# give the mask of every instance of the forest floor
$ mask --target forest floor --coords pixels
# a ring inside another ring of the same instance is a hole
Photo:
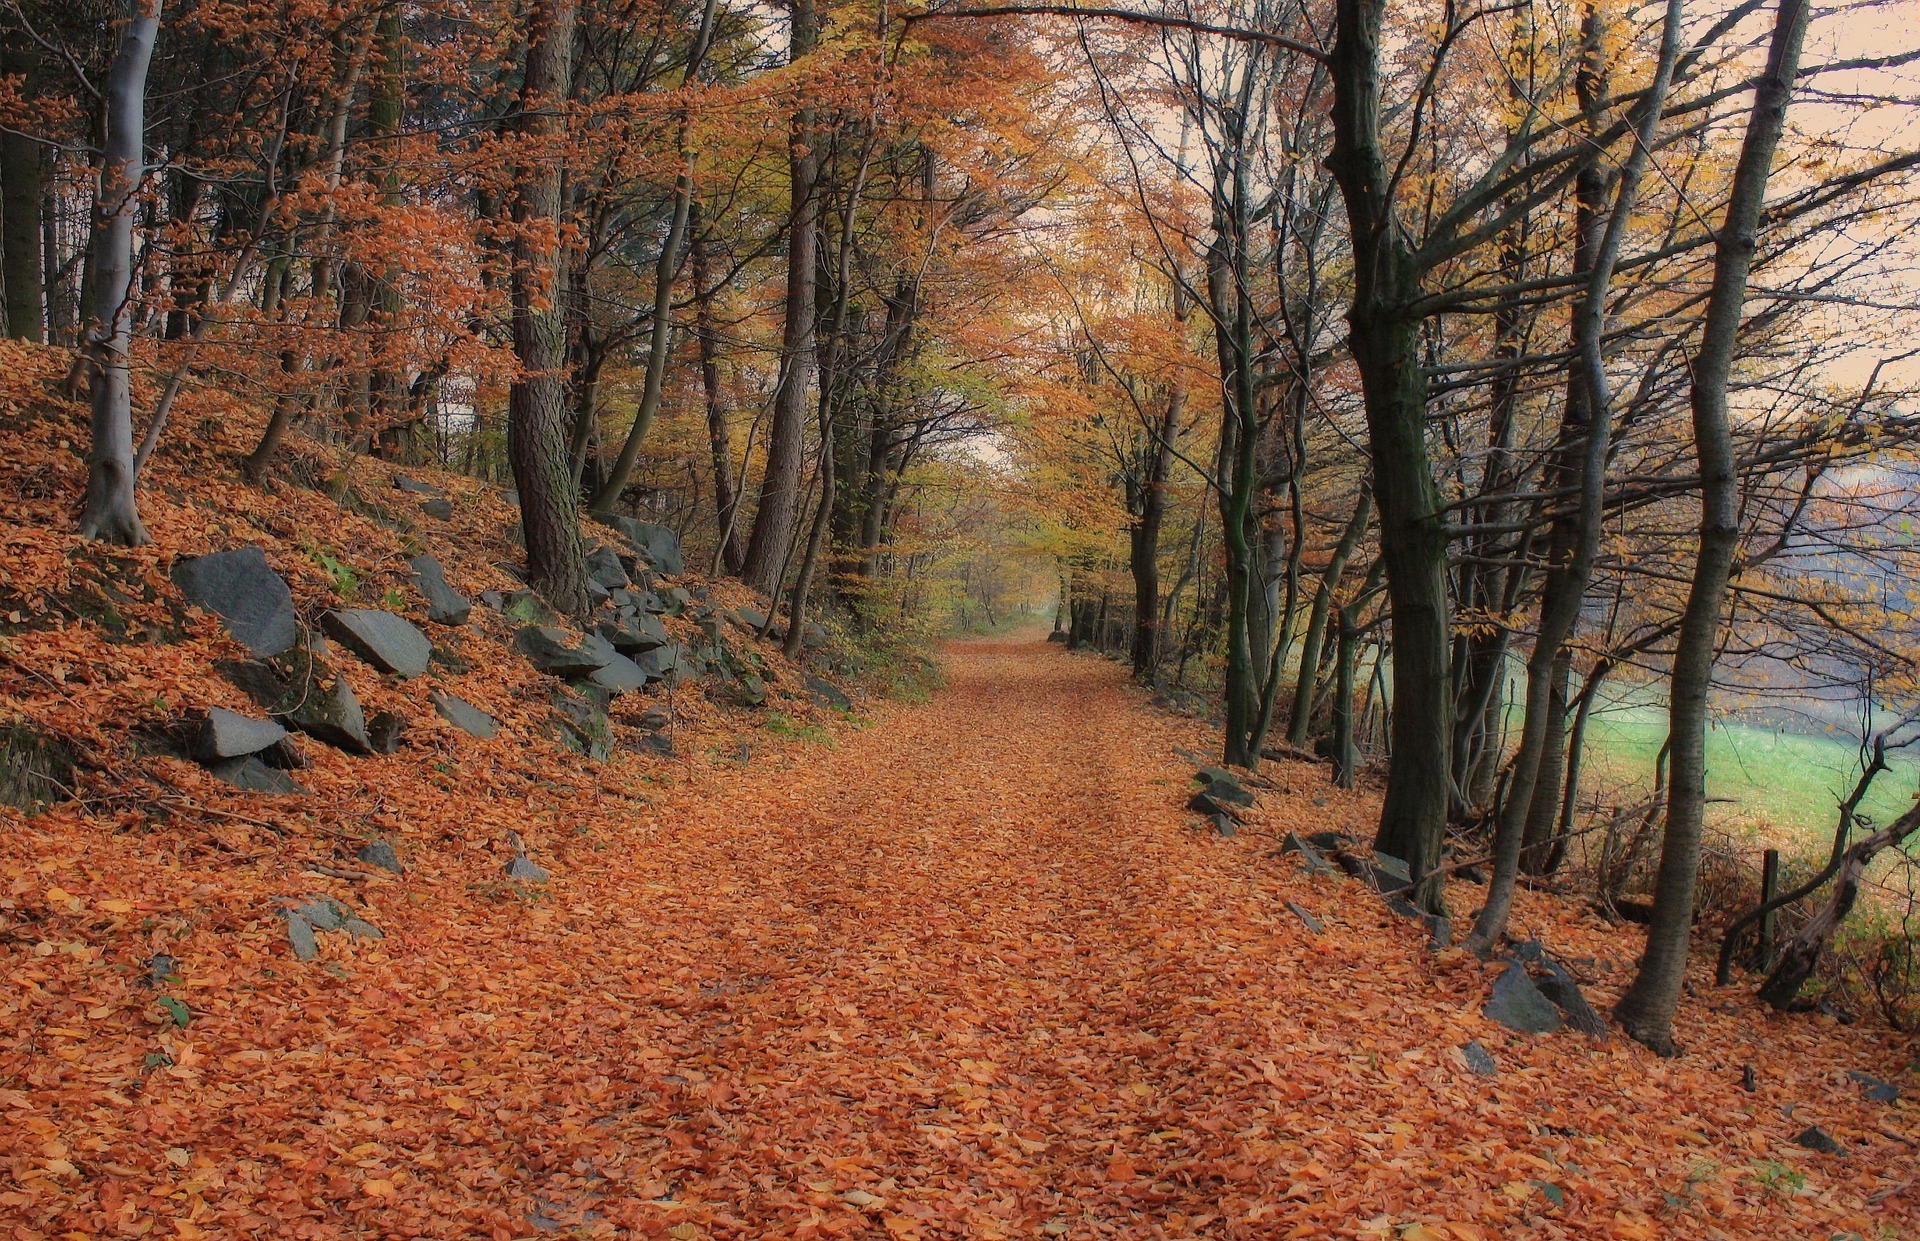
[[[591,789],[524,808],[454,789],[449,813],[486,832],[517,825],[553,873],[546,885],[506,885],[458,849],[417,848],[408,876],[358,881],[269,877],[218,851],[157,859],[156,837],[97,828],[55,811],[25,823],[4,872],[44,935],[3,1021],[34,1032],[0,1080],[0,1153],[12,1160],[14,1187],[0,1183],[0,1226],[16,1236],[573,1236],[975,1238],[1913,1237],[1920,1225],[1914,1105],[1866,1103],[1845,1069],[1903,1081],[1911,1046],[1891,1036],[1758,1009],[1744,990],[1701,990],[1679,1022],[1687,1055],[1662,1061],[1620,1038],[1512,1035],[1480,1016],[1496,967],[1443,951],[1348,877],[1309,874],[1275,848],[1284,832],[1364,826],[1372,799],[1325,788],[1318,768],[1276,766],[1245,831],[1223,840],[1182,809],[1201,726],[1151,710],[1118,667],[1029,637],[949,644],[945,688],[923,704],[880,704],[867,720],[651,786],[645,808],[593,813]],[[136,979],[89,968],[82,942],[129,909],[173,927],[182,1029]],[[1579,967],[1604,1012],[1638,945],[1573,907],[1530,893],[1517,921]],[[320,963],[296,966],[260,895],[290,881],[339,895],[387,931],[379,942],[328,936]],[[1497,1076],[1470,1073],[1459,1049],[1475,1039],[1494,1054]],[[1791,1142],[1813,1123],[1847,1152],[1820,1156]],[[1315,935],[1285,902],[1325,923]]]

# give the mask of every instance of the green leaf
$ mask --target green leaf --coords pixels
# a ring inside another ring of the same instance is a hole
[[[1565,1195],[1561,1187],[1555,1184],[1538,1180],[1534,1180],[1530,1183],[1540,1189],[1543,1194],[1553,1205],[1558,1206],[1564,1205]]]
[[[159,997],[157,1002],[169,1015],[178,1027],[185,1027],[192,1021],[192,1013],[186,1004],[172,997]]]

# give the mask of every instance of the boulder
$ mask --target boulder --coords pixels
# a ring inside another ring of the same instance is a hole
[[[298,961],[313,961],[318,956],[318,946],[313,927],[299,913],[292,910],[280,910],[280,915],[287,923],[287,933],[292,953]]]
[[[1489,999],[1483,1008],[1484,1016],[1512,1030],[1532,1034],[1548,1034],[1559,1030],[1563,1023],[1559,1011],[1536,987],[1524,966],[1516,961],[1509,961],[1505,969],[1495,982]]]
[[[377,609],[341,609],[327,612],[321,621],[326,632],[378,670],[409,678],[427,672],[432,656],[432,644],[412,623],[397,614]]]
[[[1290,852],[1296,852],[1300,855],[1304,868],[1308,874],[1314,875],[1331,873],[1331,869],[1322,853],[1313,846],[1302,841],[1292,834],[1288,833],[1279,852],[1283,855]]]
[[[1064,631],[1055,630],[1049,633],[1046,639],[1047,643],[1053,643],[1064,644],[1070,641],[1070,635]]]
[[[420,505],[422,512],[429,517],[438,520],[451,520],[454,515],[454,509],[451,501],[444,498],[434,498],[423,501]]]
[[[743,607],[725,612],[724,616],[726,620],[745,630],[756,633],[767,624],[768,616],[764,611],[749,607]]]
[[[597,627],[598,634],[605,639],[621,654],[636,655],[668,645],[672,641],[662,623],[654,616],[641,614],[629,618],[601,620]]]
[[[1857,1070],[1848,1070],[1846,1076],[1860,1086],[1863,1097],[1868,1101],[1892,1104],[1900,1099],[1900,1089],[1894,1084]]]
[[[661,706],[654,706],[646,709],[638,718],[639,727],[651,730],[660,730],[670,728],[674,718],[671,711]]]
[[[1834,1139],[1816,1126],[1809,1126],[1791,1139],[1795,1144],[1818,1153],[1830,1155],[1843,1155],[1844,1151]]]
[[[274,656],[294,646],[299,638],[292,598],[286,582],[268,565],[262,548],[251,546],[177,561],[170,572],[173,583],[188,601],[218,615],[231,635],[256,656]]]
[[[209,772],[225,783],[244,790],[281,795],[305,794],[307,790],[284,772],[268,766],[255,754],[217,760],[208,764]]]
[[[527,657],[539,671],[567,678],[587,676],[607,664],[614,651],[602,638],[600,647],[590,648],[583,644],[576,646],[565,631],[546,625],[527,625],[515,632],[513,647]]]
[[[355,859],[369,866],[397,874],[404,874],[404,868],[391,844],[383,839],[375,839],[363,844],[355,853]]]
[[[1402,888],[1411,886],[1412,882],[1410,868],[1407,862],[1399,858],[1376,851],[1371,858],[1374,870],[1391,882],[1391,887]]]
[[[1292,901],[1286,901],[1286,908],[1294,914],[1311,933],[1318,934],[1324,932],[1324,926],[1318,919],[1303,907]]]
[[[562,691],[552,698],[554,736],[561,744],[577,753],[598,761],[605,761],[613,752],[614,734],[604,706],[587,697]]]
[[[274,661],[221,665],[224,673],[280,722],[350,753],[365,754],[373,752],[364,715],[350,685],[317,656],[304,648],[297,648]]]
[[[210,709],[200,726],[194,744],[195,757],[206,763],[258,754],[276,745],[289,735],[281,724],[265,720],[258,720],[218,707]]]
[[[407,722],[404,717],[389,711],[378,711],[367,720],[367,732],[373,751],[378,754],[388,755],[396,753]]]
[[[1201,784],[1202,790],[1218,802],[1224,802],[1243,807],[1250,807],[1254,801],[1254,795],[1244,788],[1231,772],[1215,767],[1201,767],[1193,776]]]
[[[1569,1025],[1581,1032],[1595,1038],[1604,1039],[1608,1036],[1608,1025],[1585,998],[1576,981],[1568,971],[1556,961],[1548,957],[1546,974],[1535,979],[1536,986],[1564,1015]]]
[[[709,689],[709,697],[722,704],[745,708],[757,708],[765,705],[767,695],[764,683],[759,676],[751,672],[723,672],[718,681]]]
[[[446,578],[443,567],[433,556],[424,554],[413,558],[408,562],[417,588],[427,603],[429,620],[442,625],[458,626],[466,624],[471,614],[472,604],[451,587]]]
[[[497,732],[497,723],[491,716],[452,694],[435,691],[429,697],[436,711],[442,718],[473,737],[484,740],[492,738]]]
[[[1194,793],[1187,802],[1187,808],[1194,812],[1213,817],[1235,820],[1239,818],[1239,809],[1233,802],[1220,800],[1208,790],[1203,789]]]
[[[640,744],[643,749],[661,757],[672,758],[676,752],[670,736],[662,731],[649,731],[642,736]]]
[[[521,589],[513,592],[505,600],[500,609],[504,617],[524,624],[550,626],[559,624],[560,618],[547,603],[531,590]]]
[[[816,704],[842,711],[852,711],[852,702],[848,695],[830,682],[816,676],[809,675],[805,679],[805,686],[809,695]]]
[[[1462,1055],[1468,1069],[1478,1076],[1490,1078],[1496,1076],[1498,1071],[1496,1062],[1490,1052],[1476,1040],[1468,1043],[1461,1048]]]
[[[603,545],[594,548],[585,558],[585,565],[590,580],[610,593],[614,590],[627,588],[630,584],[630,579],[618,555],[611,549]]]
[[[690,674],[678,643],[642,653],[635,661],[650,678],[664,680],[671,684],[676,684]]]
[[[634,661],[623,655],[614,652],[603,666],[592,672],[588,678],[592,683],[616,695],[641,689],[647,684],[648,676]]]
[[[396,474],[392,477],[392,486],[397,490],[411,494],[435,498],[445,498],[447,493],[439,487],[418,481],[406,475]]]
[[[608,521],[656,571],[671,576],[680,576],[685,570],[678,536],[671,528],[622,516],[615,516]]]
[[[549,873],[543,868],[534,863],[525,854],[515,854],[503,867],[503,873],[510,879],[527,882],[545,882],[550,878]]]

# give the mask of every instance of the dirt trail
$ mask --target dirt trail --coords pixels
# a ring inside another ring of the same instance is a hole
[[[1477,1015],[1489,975],[1475,962],[1435,965],[1418,934],[1342,877],[1303,877],[1269,832],[1357,822],[1362,804],[1331,796],[1302,768],[1293,797],[1268,794],[1264,825],[1230,842],[1197,830],[1176,746],[1198,744],[1194,727],[1148,710],[1114,665],[1027,641],[956,643],[945,652],[948,686],[925,705],[884,707],[870,726],[672,787],[625,829],[570,838],[563,818],[522,823],[555,870],[547,896],[531,902],[430,859],[374,900],[390,939],[291,981],[275,929],[251,924],[225,969],[206,961],[184,1052],[132,1109],[101,1106],[98,1159],[133,1160],[123,1149],[176,1149],[177,1177],[143,1198],[100,1195],[107,1224],[187,1215],[181,1235],[826,1237],[1390,1237],[1815,1235],[1852,1227],[1868,1238],[1914,1209],[1899,1193],[1901,1146],[1884,1140],[1845,1163],[1800,1158],[1801,1197],[1754,1177],[1810,1119],[1846,1134],[1868,1131],[1843,1092],[1804,1081],[1743,1095],[1728,1064],[1667,1065],[1617,1041],[1503,1038]],[[1473,1037],[1493,1048],[1502,1073],[1491,1085],[1469,1074],[1455,1049]],[[1328,922],[1316,937],[1284,906],[1291,899]],[[1791,1122],[1774,1110],[1780,1097],[1816,1101]]]

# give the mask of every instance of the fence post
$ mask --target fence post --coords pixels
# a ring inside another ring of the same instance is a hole
[[[1764,850],[1760,899],[1763,907],[1772,901],[1778,892],[1779,852],[1776,848]],[[1762,914],[1758,935],[1758,956],[1762,968],[1766,968],[1771,961],[1775,926],[1775,910],[1768,909]]]

